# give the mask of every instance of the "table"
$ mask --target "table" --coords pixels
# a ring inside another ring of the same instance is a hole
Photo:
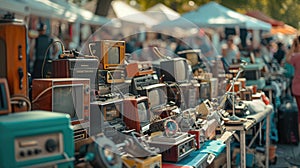
[[[198,150],[191,152],[190,155],[183,159],[178,162],[174,163],[164,162],[163,163],[162,167],[165,168],[190,168],[204,168],[208,166],[210,164],[207,162],[211,154],[212,155],[217,156],[222,153],[226,146],[221,140],[209,140],[211,141],[207,141],[202,144],[201,143],[201,148]]]
[[[231,131],[229,132],[235,133],[239,130],[240,149],[241,161],[240,159],[241,168],[246,168],[246,131],[250,130],[253,126],[259,124],[260,128],[251,141],[249,145],[250,146],[251,146],[255,139],[261,131],[262,122],[266,119],[266,140],[265,149],[266,147],[265,153],[266,157],[265,166],[268,168],[269,166],[269,150],[270,139],[269,135],[270,131],[270,115],[273,111],[273,106],[269,105],[267,105],[265,109],[262,111],[255,114],[244,117],[247,121],[242,124],[236,125],[225,125],[226,131]],[[226,149],[227,161],[227,168],[231,168],[231,161],[230,146],[230,142],[226,142],[226,146],[227,150]]]

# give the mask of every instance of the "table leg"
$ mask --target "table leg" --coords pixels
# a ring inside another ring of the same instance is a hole
[[[265,167],[268,168],[269,166],[269,152],[270,138],[270,134],[269,136],[270,132],[270,118],[271,120],[270,114],[267,115],[266,128],[266,144],[265,148],[266,146],[265,152],[266,158],[265,163]]]
[[[241,149],[240,153],[241,159],[240,157],[241,161],[241,168],[246,168],[246,143],[245,132],[246,131],[242,130],[240,132],[240,151]]]
[[[226,142],[226,151],[227,159],[226,157],[227,161],[227,168],[231,168],[231,152],[230,147],[231,149],[230,144],[231,142],[230,137]]]

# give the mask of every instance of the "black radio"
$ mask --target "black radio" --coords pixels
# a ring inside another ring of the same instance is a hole
[[[159,82],[158,76],[155,74],[151,75],[150,75],[135,77],[133,78],[131,84],[131,89],[132,93],[136,93],[137,90],[142,90],[143,88],[143,87],[155,84],[158,84]]]

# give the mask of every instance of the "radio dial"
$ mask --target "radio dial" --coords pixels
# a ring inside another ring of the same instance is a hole
[[[48,139],[46,142],[45,147],[48,152],[52,152],[56,150],[57,146],[57,142],[56,141],[52,139]]]

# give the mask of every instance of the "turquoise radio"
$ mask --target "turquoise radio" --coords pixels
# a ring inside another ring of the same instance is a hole
[[[13,113],[0,116],[0,168],[23,167],[39,167],[74,168],[74,140],[73,131],[69,115],[60,113],[41,111],[28,111],[30,112],[18,113]]]

